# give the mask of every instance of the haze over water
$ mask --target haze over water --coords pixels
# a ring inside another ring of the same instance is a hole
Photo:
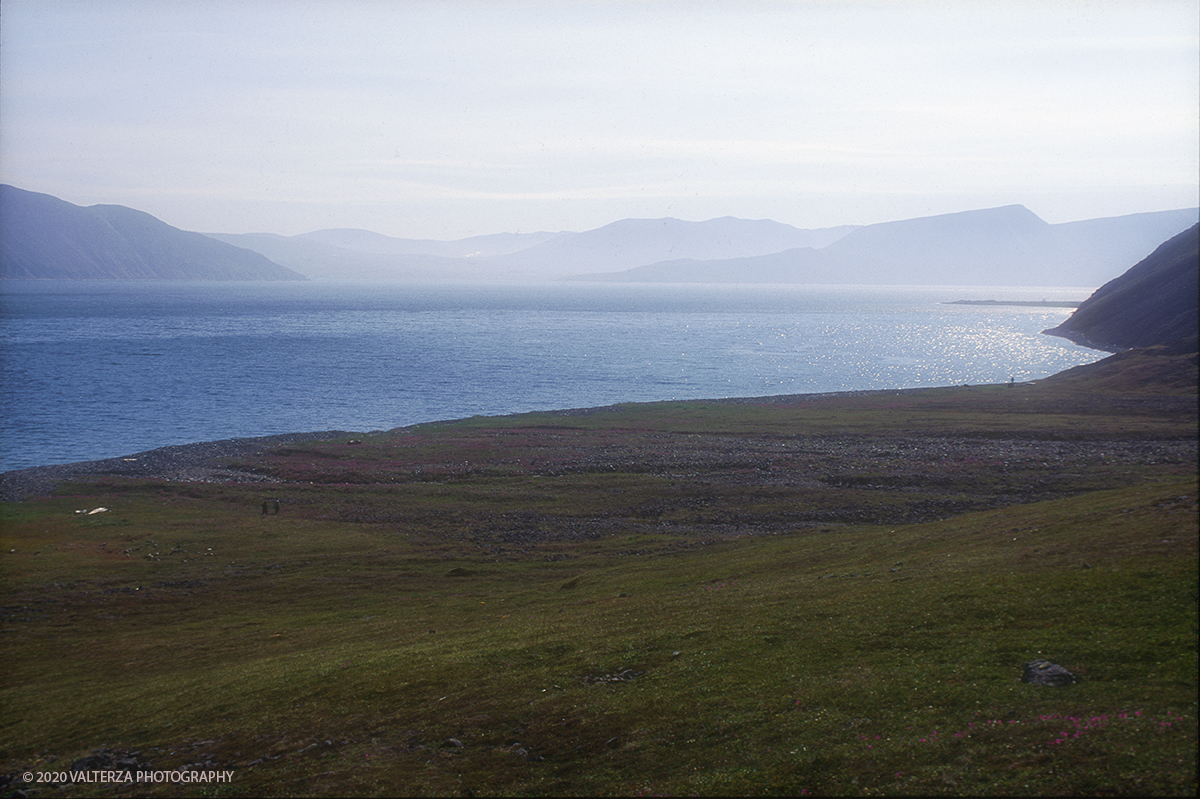
[[[647,401],[899,388],[1036,379],[1106,355],[1039,332],[1062,321],[1069,309],[941,305],[954,299],[1084,299],[1088,289],[938,288],[796,286],[458,285],[314,282],[241,284],[6,281],[1,295],[1,470],[120,456],[171,444],[333,429],[367,432],[444,419]]]

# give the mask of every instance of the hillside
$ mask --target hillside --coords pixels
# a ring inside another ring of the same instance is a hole
[[[0,733],[0,788],[21,788],[21,773],[113,767],[231,771],[237,795],[1194,795],[1196,751],[1196,397],[1044,383],[636,405],[423,425],[381,433],[171,449],[99,464],[50,496],[2,505],[4,685],[0,692],[10,722]],[[1079,683],[1061,688],[1024,684],[1023,665],[1041,657],[1065,667]],[[179,796],[185,786],[165,782],[138,787],[138,795]],[[46,785],[55,796],[91,796],[96,786]]]
[[[1045,333],[1063,337],[1092,348],[1110,351],[1170,344],[1182,340],[1196,341],[1200,317],[1200,226],[1196,225],[1162,244],[1148,256],[1120,276],[1106,283],[1095,292],[1064,322]]]
[[[1022,205],[1009,206],[869,225],[856,229],[821,249],[803,247],[760,256],[715,260],[677,259],[617,272],[582,275],[578,279],[630,282],[681,282],[1056,286],[1095,286],[1167,238],[1197,222],[1200,209],[1186,209],[1053,225],[1046,223]]]
[[[0,606],[7,680],[0,695],[12,721],[0,731],[0,789],[17,795],[24,773],[50,775],[43,789],[68,798],[93,793],[55,773],[108,768],[233,774],[233,795],[1195,795],[1196,785],[1197,392],[1195,338],[1114,355],[1035,383],[635,404],[437,422],[370,434],[330,432],[213,442],[0,474],[0,551],[5,571]],[[1072,674],[1074,683],[1056,688],[1023,682],[1028,663],[1046,658]],[[181,796],[180,784],[138,785],[138,795]],[[1145,267],[1147,286],[1173,273]]]
[[[105,279],[211,280],[303,280],[305,276],[274,263],[261,254],[213,240],[201,234],[179,230],[141,211],[114,205],[77,206],[51,196],[0,184],[0,279]]]

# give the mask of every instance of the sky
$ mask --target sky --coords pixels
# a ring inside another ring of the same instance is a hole
[[[0,181],[83,205],[106,203],[135,207],[187,231],[292,235],[327,228],[362,228],[393,236],[448,240],[489,233],[588,230],[625,218],[767,218],[804,228],[880,222],[1019,203],[1052,223],[1200,205],[1200,6],[1193,0],[995,0],[572,2],[568,0],[4,0],[0,10]]]

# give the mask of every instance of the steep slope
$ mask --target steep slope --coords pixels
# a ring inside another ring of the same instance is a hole
[[[201,234],[179,230],[144,212],[117,205],[77,206],[52,196],[0,184],[0,277],[8,279],[157,279],[180,280],[303,280],[304,276],[275,263],[260,254],[211,239]]]
[[[1161,245],[1152,253],[1120,276],[1103,285],[1064,322],[1045,333],[1064,337],[1085,346],[1114,352],[1131,348],[1173,344],[1182,340],[1196,340],[1200,306],[1197,296],[1200,289],[1200,225],[1195,225]]]

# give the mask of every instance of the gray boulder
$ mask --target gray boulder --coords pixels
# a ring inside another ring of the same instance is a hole
[[[1043,685],[1062,686],[1077,683],[1077,678],[1064,667],[1045,660],[1038,659],[1029,662],[1025,665],[1024,674],[1022,678],[1023,682],[1036,685]]]

